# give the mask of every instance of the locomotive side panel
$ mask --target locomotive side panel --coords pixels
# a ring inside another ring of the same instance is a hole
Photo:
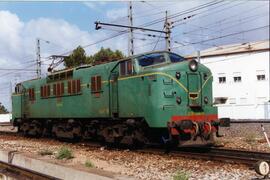
[[[101,65],[96,68],[89,68],[74,70],[74,73],[72,79],[62,80],[50,82],[47,82],[46,79],[40,79],[24,82],[23,85],[27,92],[23,95],[24,94],[19,94],[13,95],[13,104],[14,114],[18,119],[23,112],[27,112],[26,118],[36,119],[73,118],[100,118],[109,117],[109,112],[108,89],[109,86],[108,81],[109,71],[112,65],[107,64],[105,65]],[[91,89],[91,78],[99,76],[100,80],[100,84],[96,84],[96,86],[100,86],[100,89],[95,91],[96,90]],[[71,81],[75,80],[76,87],[77,85],[78,92],[70,93],[69,86],[73,86]],[[44,96],[41,91],[44,86],[49,86],[49,95]],[[59,93],[57,89],[58,83],[60,87],[59,91],[64,91]],[[30,93],[32,97],[28,97]],[[68,83],[71,82],[71,85]],[[56,86],[56,89],[53,87]]]

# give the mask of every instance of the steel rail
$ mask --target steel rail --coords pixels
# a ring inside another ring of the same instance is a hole
[[[204,154],[210,157],[211,158],[223,160],[232,160],[236,162],[241,162],[244,164],[252,165],[258,161],[262,160],[266,161],[270,163],[270,153],[265,152],[251,151],[234,149],[222,148],[217,148],[211,147],[213,148],[202,148],[198,149],[194,148],[190,150],[189,151],[189,152],[201,154]],[[179,150],[179,152],[182,152],[186,150],[184,150]]]
[[[49,175],[44,174],[31,170],[19,166],[13,165],[13,164],[2,161],[0,161],[0,173],[2,173],[8,176],[13,177],[20,179],[24,179],[41,180],[60,180],[59,178],[53,177]]]
[[[247,120],[241,120],[237,121],[239,120],[233,120],[235,121],[230,121],[230,123],[236,123],[234,124],[241,123],[270,123],[270,120],[266,121],[267,120],[249,120],[251,121]]]
[[[137,150],[138,152],[163,155],[166,154],[177,157],[181,157],[195,159],[200,159],[218,161],[228,163],[237,163],[244,164],[250,166],[252,166],[257,162],[262,160],[267,162],[270,163],[270,153],[253,151],[248,151],[232,149],[218,148],[207,148],[198,147],[194,148],[179,148],[175,150],[173,150],[167,153],[163,153],[165,151],[157,148],[150,148],[139,150]]]
[[[0,122],[0,126],[11,126],[13,125],[9,122]]]
[[[142,153],[156,154],[160,155],[164,155],[166,154],[177,157],[182,157],[194,159],[201,159],[217,161],[233,163],[237,163],[249,165],[249,166],[253,165],[257,162],[262,160],[270,163],[270,153],[266,152],[250,151],[244,150],[232,149],[217,147],[194,147],[178,148],[165,153],[165,149],[161,147],[161,145],[156,144],[148,145],[141,149],[132,149],[131,151]],[[98,149],[104,146],[96,142],[92,142],[85,140],[77,144],[81,145],[90,149]],[[109,146],[105,145],[105,148],[109,150],[122,150],[127,148],[123,147]],[[13,132],[0,132],[0,134],[15,135],[19,135]]]

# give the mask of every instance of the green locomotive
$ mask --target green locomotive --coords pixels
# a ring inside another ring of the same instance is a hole
[[[212,144],[215,136],[218,132],[219,122],[217,114],[217,108],[212,105],[212,76],[209,69],[193,60],[189,61],[179,55],[165,51],[160,51],[141,54],[117,61],[93,66],[81,66],[52,73],[45,78],[30,80],[17,84],[12,97],[13,119],[13,125],[17,127],[22,134],[36,136],[51,135],[61,138],[71,138],[75,139],[88,138],[103,140],[109,143],[116,143],[132,145],[136,143],[142,144],[150,142],[160,143],[170,141],[179,145]]]

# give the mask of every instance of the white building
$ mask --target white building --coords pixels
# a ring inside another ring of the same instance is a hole
[[[269,92],[270,94],[269,64],[270,60],[269,55],[269,41],[260,41],[258,42],[240,44],[228,45],[220,47],[208,49],[200,52],[200,62],[211,69],[213,76],[213,94],[214,98],[224,97],[228,98],[225,104],[220,104],[218,105],[219,118],[224,117],[229,117],[232,119],[270,119],[270,104],[269,102],[270,98]]]

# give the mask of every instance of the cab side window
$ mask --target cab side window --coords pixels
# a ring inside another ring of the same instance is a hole
[[[122,76],[131,75],[133,73],[132,62],[131,60],[126,60],[128,61],[124,61],[120,63],[120,75]]]
[[[34,101],[35,99],[35,92],[34,88],[30,88],[29,90],[28,88],[28,93],[29,99],[30,101]]]
[[[19,94],[23,92],[23,89],[21,84],[17,84],[15,87],[15,94]]]
[[[91,92],[100,92],[102,87],[101,86],[101,82],[102,84],[101,80],[101,76],[92,76],[91,79]]]

